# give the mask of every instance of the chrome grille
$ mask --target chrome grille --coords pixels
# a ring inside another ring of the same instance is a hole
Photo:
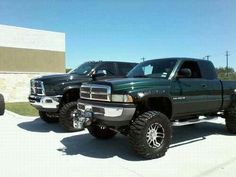
[[[110,101],[111,91],[111,87],[106,85],[89,84],[83,84],[80,89],[80,98],[85,99],[93,100],[104,101]]]
[[[42,81],[32,80],[31,81],[31,94],[40,95],[45,95],[44,85]]]

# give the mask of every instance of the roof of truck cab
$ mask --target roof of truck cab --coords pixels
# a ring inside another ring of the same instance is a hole
[[[179,60],[185,60],[198,61],[209,61],[207,60],[195,58],[181,57],[169,57],[167,58],[160,58],[147,60],[145,61],[158,60],[172,59]]]
[[[100,62],[105,63],[115,63],[113,62],[118,63],[129,63],[138,64],[138,62],[134,62],[120,61],[114,61],[116,60],[112,61],[105,61],[99,60],[101,61],[86,61],[89,62],[93,63],[91,62],[98,63]]]

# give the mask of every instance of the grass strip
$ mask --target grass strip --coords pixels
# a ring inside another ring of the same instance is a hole
[[[24,116],[38,116],[38,112],[34,107],[29,104],[31,103],[25,102],[14,102],[12,103],[6,103],[6,109],[17,114]]]

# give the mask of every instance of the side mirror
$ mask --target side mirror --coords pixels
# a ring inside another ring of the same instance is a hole
[[[188,68],[184,68],[180,70],[179,69],[177,76],[177,78],[190,78],[192,74],[191,70]]]
[[[105,70],[99,70],[94,74],[92,75],[92,79],[95,80],[96,80],[97,77],[101,77],[107,75],[107,71]]]
[[[100,74],[107,75],[107,71],[105,70],[99,70],[95,73],[98,74]]]

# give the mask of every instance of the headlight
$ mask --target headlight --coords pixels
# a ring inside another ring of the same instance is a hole
[[[112,101],[115,102],[121,102],[132,103],[133,101],[133,100],[132,96],[128,95],[124,95],[114,94],[112,96]]]

